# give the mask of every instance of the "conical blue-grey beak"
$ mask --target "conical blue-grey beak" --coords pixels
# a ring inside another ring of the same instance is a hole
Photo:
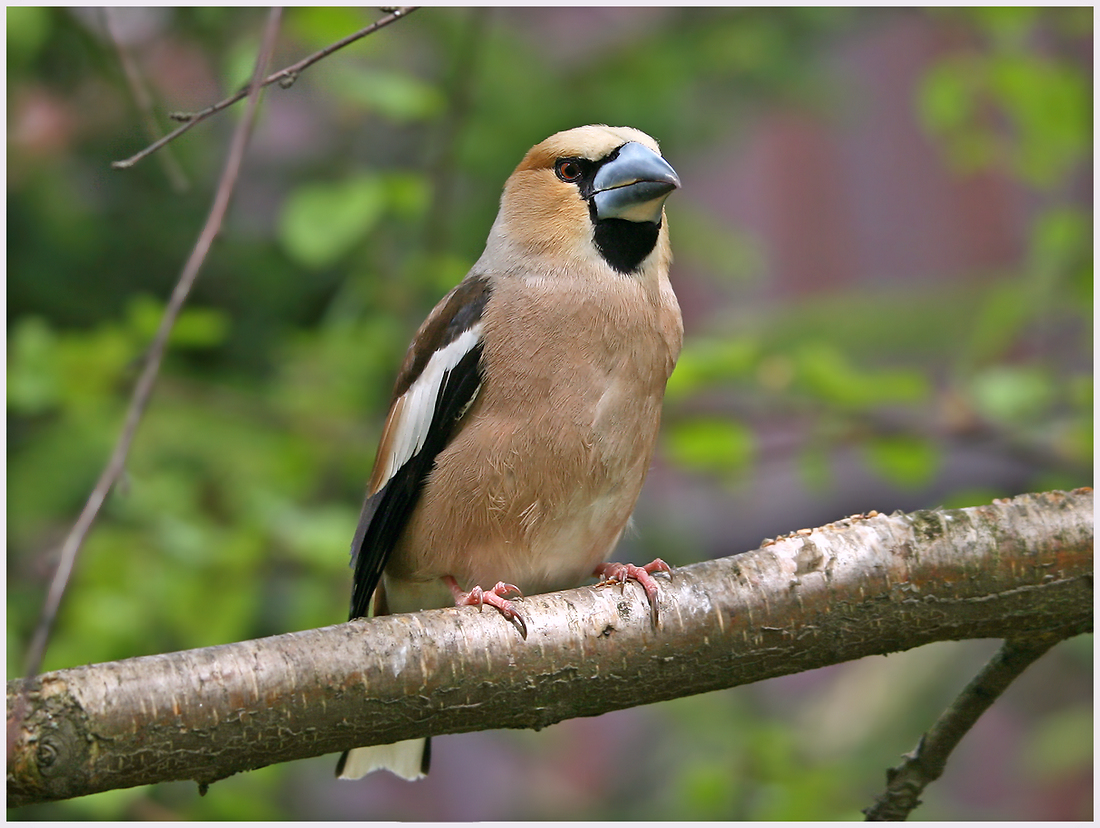
[[[636,222],[660,223],[664,201],[672,191],[680,187],[681,183],[674,169],[660,156],[640,143],[628,142],[621,147],[616,158],[599,168],[593,180],[594,192],[593,199],[598,219],[616,218]]]

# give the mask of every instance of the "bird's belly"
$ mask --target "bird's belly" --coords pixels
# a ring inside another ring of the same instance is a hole
[[[388,566],[385,579],[388,606],[391,612],[407,612],[452,605],[453,599],[450,590],[442,580],[443,575],[452,575],[465,591],[477,586],[491,588],[501,581],[517,586],[524,595],[534,595],[579,586],[592,576],[596,565],[608,559],[629,519],[637,496],[629,492],[615,491],[598,496],[583,504],[574,504],[566,515],[556,520],[542,520],[537,530],[520,537],[496,537],[472,538],[445,549],[437,548],[431,565],[412,572],[400,566]],[[419,557],[410,548],[397,561]]]

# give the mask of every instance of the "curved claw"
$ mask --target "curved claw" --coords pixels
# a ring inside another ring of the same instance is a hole
[[[517,597],[524,597],[522,592],[517,586],[500,581],[496,584],[492,591],[501,597],[507,594],[513,594]]]
[[[498,604],[491,600],[485,601],[499,610],[505,619],[512,623],[520,634],[524,640],[527,636],[527,629],[525,620],[522,615],[513,603],[504,599],[500,599],[501,603]]]
[[[651,609],[653,623],[655,628],[659,621],[657,585],[651,574],[658,571],[671,574],[671,569],[668,564],[659,558],[644,566],[640,566],[613,562],[600,564],[594,571],[594,575],[601,577],[601,583],[608,583],[617,582],[624,585],[627,580],[635,580],[644,590]]]
[[[468,592],[464,592],[453,577],[445,575],[444,580],[450,588],[455,599],[455,606],[479,606],[490,605],[498,610],[506,620],[513,624],[525,640],[527,636],[526,622],[518,608],[503,596],[511,594],[523,598],[522,592],[515,585],[499,582],[491,590],[484,590],[479,586],[475,586]]]

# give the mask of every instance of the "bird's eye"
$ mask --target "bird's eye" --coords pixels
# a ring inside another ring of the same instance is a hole
[[[564,182],[571,183],[578,181],[582,175],[582,170],[580,165],[576,159],[558,159],[555,164],[555,172],[558,178]]]

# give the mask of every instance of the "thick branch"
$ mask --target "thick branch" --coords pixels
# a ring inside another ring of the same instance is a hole
[[[242,643],[63,670],[8,684],[9,713],[24,686],[30,707],[8,763],[8,805],[18,805],[167,780],[192,779],[204,783],[268,764],[413,737],[503,727],[539,728],[566,719],[713,690],[938,641],[1045,633],[1068,635],[1092,630],[1092,491],[1028,495],[971,509],[856,517],[782,538],[752,552],[677,569],[660,590],[661,627],[654,630],[644,596],[638,586],[585,588],[523,600],[530,631],[526,642],[494,612],[463,608],[384,617]]]

